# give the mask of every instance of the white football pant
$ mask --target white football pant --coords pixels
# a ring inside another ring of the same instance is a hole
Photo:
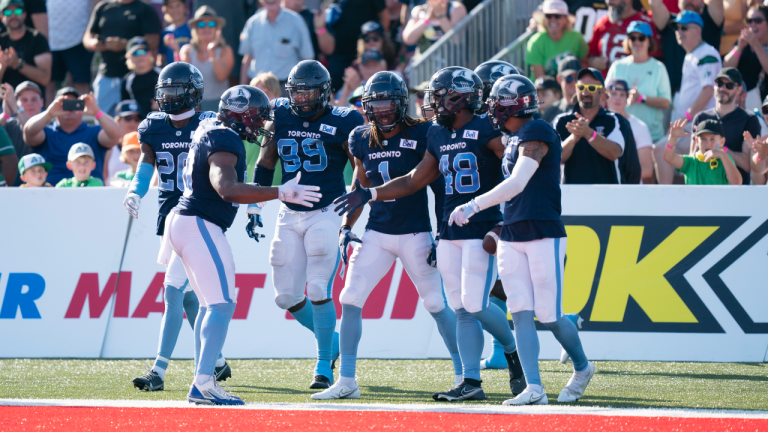
[[[488,307],[490,291],[496,280],[496,273],[497,269],[494,256],[488,254],[482,247],[482,239],[458,240],[444,240],[440,239],[437,249],[437,264],[444,283],[449,305],[455,310],[463,308],[470,313],[476,313]]]
[[[163,284],[166,288],[169,286],[175,287],[183,293],[189,292],[192,288],[188,281],[187,275],[182,261],[174,251],[171,255],[170,260],[167,266]]]

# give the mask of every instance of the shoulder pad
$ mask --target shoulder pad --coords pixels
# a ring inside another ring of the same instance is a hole
[[[211,118],[215,118],[217,114],[213,112],[209,111],[202,111],[200,114],[199,119],[202,120],[203,120]]]
[[[156,112],[152,112],[146,117],[149,119],[166,119],[164,118],[168,115],[166,113],[158,111],[154,111]]]
[[[333,106],[332,113],[334,115],[342,117],[346,117],[352,110],[349,108],[337,106]]]

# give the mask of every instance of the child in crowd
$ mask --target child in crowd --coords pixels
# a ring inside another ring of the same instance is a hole
[[[549,76],[541,76],[534,82],[537,92],[537,99],[539,103],[539,112],[544,112],[554,103],[562,98],[562,91],[559,83],[553,78]]]
[[[77,143],[71,147],[68,156],[68,161],[66,165],[69,170],[73,171],[74,177],[70,178],[66,178],[57,183],[56,187],[91,187],[104,186],[102,180],[91,176],[92,171],[96,168],[96,164],[93,150],[88,144],[82,143]]]
[[[161,69],[155,66],[155,57],[150,49],[147,41],[142,37],[137,36],[128,41],[126,51],[126,63],[130,72],[124,76],[122,81],[121,96],[121,100],[134,100],[138,103],[141,116],[146,116],[151,112],[159,109],[154,99],[155,93],[155,88]]]
[[[695,155],[680,155],[675,153],[675,147],[667,145],[664,152],[664,159],[676,169],[685,175],[685,185],[742,185],[742,178],[731,156],[726,153],[723,146],[724,141],[721,121],[710,119],[701,122],[696,126],[694,142],[697,151]],[[671,124],[669,142],[678,142],[675,140],[691,135],[684,132],[683,128],[687,120],[680,119]]]
[[[18,169],[21,179],[24,183],[19,187],[53,187],[50,183],[46,182],[48,171],[52,168],[52,164],[46,161],[40,154],[32,153],[21,158],[18,164]]]
[[[141,155],[140,145],[138,139],[138,134],[134,131],[124,136],[122,144],[122,151],[120,157],[120,161],[127,164],[131,167],[122,171],[118,171],[110,182],[110,186],[121,187],[128,187],[130,184],[136,172],[139,159]]]

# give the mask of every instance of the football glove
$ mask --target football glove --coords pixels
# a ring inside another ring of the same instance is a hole
[[[248,217],[248,221],[246,225],[246,231],[249,237],[253,239],[258,243],[260,238],[265,238],[265,235],[257,232],[256,230],[263,227],[262,219],[260,214],[263,207],[265,203],[257,203],[249,205],[247,211]]]
[[[333,209],[341,215],[348,213],[352,213],[369,202],[372,198],[372,192],[367,188],[363,188],[360,184],[359,179],[355,179],[355,189],[348,193],[334,200],[333,204],[339,204]]]
[[[362,243],[362,242],[357,236],[357,235],[351,232],[351,228],[347,226],[342,226],[339,232],[339,246],[341,251],[341,255],[342,263],[341,268],[340,275],[342,279],[344,278],[346,266],[348,265],[348,252],[349,244],[353,242]]]
[[[139,195],[133,192],[128,192],[124,199],[123,205],[129,214],[134,218],[138,218],[138,212],[140,205],[140,201],[141,199]]]
[[[437,266],[437,252],[436,252],[439,241],[439,237],[440,236],[436,237],[432,243],[430,251],[427,258],[427,262],[431,267],[436,268]]]
[[[470,217],[479,212],[480,210],[474,199],[466,203],[455,208],[450,215],[449,220],[449,226],[455,223],[458,226],[462,226],[468,223]]]
[[[319,202],[323,194],[316,192],[320,190],[320,186],[301,185],[299,183],[301,176],[300,170],[295,177],[281,186],[278,187],[279,199],[284,202],[302,205],[308,207],[313,207],[313,203]]]

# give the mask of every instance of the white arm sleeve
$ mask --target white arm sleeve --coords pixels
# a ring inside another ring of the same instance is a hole
[[[483,210],[507,201],[513,198],[523,191],[529,181],[539,167],[539,163],[529,157],[520,155],[510,176],[490,191],[482,195],[475,198],[475,203],[479,206],[480,210]]]

